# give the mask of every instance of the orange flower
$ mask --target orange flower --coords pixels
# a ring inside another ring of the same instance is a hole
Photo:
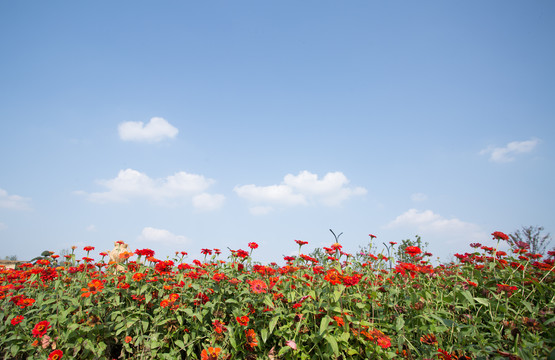
[[[167,299],[163,299],[160,304],[160,306],[164,308],[168,306],[170,303],[171,302]]]
[[[212,324],[214,325],[214,329],[216,332],[216,333],[220,334],[228,329],[225,327],[225,323],[220,321],[221,320],[215,320]]]
[[[327,275],[323,278],[327,281],[334,285],[343,283],[342,282],[342,278],[338,271],[334,269],[331,269],[327,270]]]
[[[436,336],[432,333],[430,334],[424,335],[420,338],[420,342],[424,343],[422,344],[433,345],[438,345],[438,342]]]
[[[101,280],[93,280],[92,282],[88,283],[88,287],[86,288],[82,288],[83,294],[80,296],[84,297],[88,297],[92,294],[96,294],[101,291],[103,290],[104,286]]]
[[[345,323],[343,318],[339,316],[334,316],[333,318],[335,321],[338,327],[340,327],[344,326]]]
[[[125,342],[128,343],[132,341],[132,337],[130,336],[126,336],[125,338]]]
[[[208,350],[204,349],[202,350],[201,355],[201,360],[217,360],[221,351],[221,348],[219,348],[209,347]]]
[[[245,330],[245,335],[247,339],[247,347],[251,350],[253,350],[258,344],[255,331],[252,329],[247,329],[249,330]]]
[[[134,274],[133,274],[132,278],[134,281],[138,281],[142,280],[145,276],[145,274],[143,273],[136,273]]]

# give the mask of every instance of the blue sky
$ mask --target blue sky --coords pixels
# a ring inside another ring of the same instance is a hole
[[[555,81],[555,4],[550,1],[437,1],[399,2],[359,1],[227,1],[199,2],[189,1],[1,2],[0,9],[0,222],[1,257],[14,255],[27,260],[46,250],[59,251],[73,246],[96,246],[96,252],[112,249],[114,241],[123,240],[135,248],[152,248],[161,260],[177,251],[188,251],[190,260],[201,257],[200,248],[245,249],[250,241],[259,243],[253,259],[268,263],[296,251],[295,238],[310,242],[306,250],[332,244],[330,229],[340,233],[344,250],[353,253],[375,233],[377,244],[421,236],[433,254],[447,260],[455,252],[469,251],[469,242],[491,243],[492,231],[512,232],[524,225],[540,225],[554,233]]]

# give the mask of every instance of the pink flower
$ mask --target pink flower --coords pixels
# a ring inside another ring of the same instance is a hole
[[[285,345],[290,347],[291,349],[296,350],[297,350],[297,346],[294,340],[289,340],[285,342]]]

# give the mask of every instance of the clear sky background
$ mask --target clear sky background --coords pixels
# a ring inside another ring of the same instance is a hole
[[[330,228],[339,234],[345,251],[353,253],[375,233],[377,244],[421,236],[433,254],[447,260],[456,252],[470,251],[471,241],[494,245],[490,235],[494,230],[510,233],[524,225],[543,225],[547,232],[555,232],[554,180],[555,160],[555,1],[228,1],[0,1],[0,257],[15,255],[25,261],[46,250],[59,251],[73,246],[96,246],[95,254],[112,248],[114,241],[123,240],[135,248],[152,248],[162,260],[178,251],[188,251],[190,260],[201,257],[200,248],[245,249],[251,240],[259,244],[253,259],[266,263],[298,251],[294,239],[309,241],[306,251],[333,243]]]

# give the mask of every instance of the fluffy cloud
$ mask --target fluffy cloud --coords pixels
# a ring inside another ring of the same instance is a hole
[[[515,159],[514,155],[531,152],[539,144],[540,140],[538,139],[530,139],[532,140],[520,141],[516,141],[508,143],[505,147],[495,147],[491,146],[481,151],[480,154],[490,154],[490,161],[503,163],[504,162],[510,162]]]
[[[0,189],[0,208],[4,208],[16,210],[31,210],[30,201],[32,201],[28,198],[26,198],[16,195],[8,195],[7,191]]]
[[[153,179],[144,173],[131,169],[120,170],[116,177],[112,179],[99,181],[97,182],[108,190],[101,192],[95,192],[87,195],[90,201],[102,203],[111,202],[125,202],[137,198],[144,198],[159,203],[166,203],[172,200],[179,199],[192,199],[194,207],[205,210],[214,209],[222,205],[225,196],[216,194],[212,195],[203,192],[214,183],[213,179],[206,178],[201,175],[178,172],[173,175],[158,179]]]
[[[234,189],[238,196],[244,198],[253,203],[264,204],[266,206],[255,206],[250,209],[252,214],[265,214],[272,210],[271,205],[291,206],[300,205],[307,205],[313,203],[319,203],[328,206],[335,206],[339,205],[344,201],[353,196],[357,196],[366,194],[366,189],[359,187],[348,187],[349,181],[342,172],[327,173],[322,179],[318,179],[318,175],[306,171],[302,171],[297,175],[287,174],[284,178],[281,184],[266,186],[259,186],[252,184],[240,186],[236,186]]]
[[[96,226],[92,224],[88,226],[84,229],[89,232],[93,232],[96,231]]]
[[[170,124],[169,122],[162,118],[158,117],[154,117],[145,125],[142,121],[132,122],[132,121],[121,123],[118,127],[119,136],[122,140],[127,141],[150,142],[150,143],[162,141],[166,138],[174,138],[178,133],[178,129]]]
[[[192,202],[195,209],[202,211],[211,211],[216,210],[222,207],[225,200],[225,196],[220,194],[213,194],[203,193],[193,197]]]
[[[420,211],[414,209],[410,209],[386,225],[386,228],[398,228],[402,227],[415,228],[418,232],[434,234],[440,234],[450,238],[464,237],[470,241],[476,239],[482,239],[487,238],[487,234],[481,230],[478,225],[462,221],[456,218],[447,219],[438,214],[430,210]]]
[[[140,242],[156,243],[160,244],[173,245],[181,245],[186,244],[190,242],[185,236],[176,235],[167,230],[163,229],[159,229],[151,227],[145,227],[142,231],[140,236],[136,239]]]

